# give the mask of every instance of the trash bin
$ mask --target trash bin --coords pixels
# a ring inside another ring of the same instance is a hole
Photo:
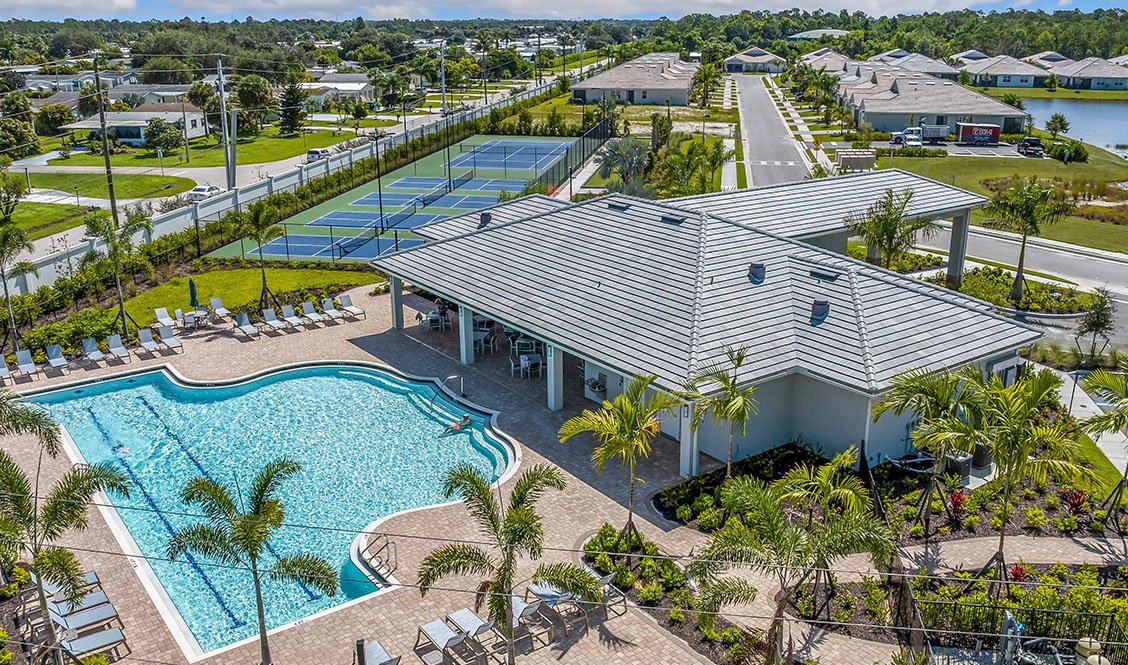
[[[989,447],[981,443],[977,443],[975,449],[972,461],[972,466],[976,469],[983,469],[989,467],[993,460],[990,449]]]
[[[973,455],[963,452],[953,452],[948,454],[945,471],[946,473],[955,474],[961,478],[969,477],[971,469]]]

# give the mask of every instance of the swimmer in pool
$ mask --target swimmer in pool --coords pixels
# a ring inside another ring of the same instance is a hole
[[[112,450],[115,456],[119,458],[124,458],[130,456],[130,449],[126,446],[119,440],[114,446]]]
[[[444,432],[444,436],[456,433],[464,430],[470,427],[471,421],[468,414],[463,414],[462,418],[459,421],[448,426]]]

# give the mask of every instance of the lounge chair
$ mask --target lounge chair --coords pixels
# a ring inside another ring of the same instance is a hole
[[[146,328],[138,329],[139,347],[145,350],[152,354],[158,350],[159,346],[154,340],[151,329]]]
[[[462,647],[461,652],[470,645],[463,644],[468,636],[464,633],[455,632],[447,623],[440,619],[418,626],[417,640],[413,648],[414,651],[429,643],[437,650],[444,660],[448,658],[455,660],[449,654],[450,650]]]
[[[535,640],[547,635],[543,645],[547,646],[553,641],[553,624],[550,618],[542,614],[543,603],[539,600],[528,602],[516,594],[511,594],[511,612],[513,621],[512,629],[524,628],[528,632],[530,639]]]
[[[583,599],[571,593],[563,591],[551,583],[542,581],[530,584],[526,590],[526,599],[531,595],[541,602],[545,608],[557,614],[564,628],[566,637],[568,633],[568,625],[570,620],[582,620],[586,628],[590,628],[589,614],[596,604],[583,601]],[[563,608],[572,608],[575,612],[564,613]]]
[[[265,309],[263,312],[263,323],[275,330],[283,330],[291,326],[289,323],[279,320],[274,309]]]
[[[69,362],[63,355],[60,345],[56,344],[46,346],[46,355],[48,364],[52,368],[63,368],[69,366]]]
[[[81,343],[85,359],[94,362],[104,359],[105,355],[102,351],[100,351],[94,338],[84,338]]]
[[[250,322],[248,314],[244,313],[240,313],[236,315],[235,320],[234,329],[242,332],[248,336],[248,337],[257,334],[261,334],[260,330]]]
[[[210,304],[213,316],[221,318],[231,316],[231,312],[224,307],[220,297],[212,297],[210,300]]]
[[[202,318],[194,311],[189,311],[183,315],[183,324],[185,328],[190,327],[194,329],[198,329]]]
[[[174,311],[174,315],[175,323],[179,325],[184,325],[184,315],[183,310],[179,308]],[[169,326],[170,328],[173,326]]]
[[[325,317],[316,312],[313,303],[306,301],[301,304],[302,310],[302,316],[304,317],[312,323],[317,323],[325,321]]]
[[[24,349],[16,351],[16,360],[19,371],[28,375],[33,375],[40,372],[42,368],[33,361],[30,350]]]
[[[80,632],[98,627],[103,627],[119,618],[117,613],[112,604],[106,603],[78,612],[67,614],[62,613],[63,608],[56,603],[48,602],[48,611],[51,621],[57,626],[65,630],[72,630],[76,632]]]
[[[363,309],[354,305],[349,294],[342,294],[339,299],[340,303],[340,310],[355,317],[362,317],[366,318],[366,314]]]
[[[71,640],[62,640],[60,644],[61,648],[69,652],[74,656],[80,658],[85,655],[106,651],[125,642],[124,635],[119,627],[84,635]]]
[[[6,361],[2,364],[0,364],[0,382],[11,377],[11,372],[10,368],[6,365]]]
[[[493,621],[488,621],[481,618],[472,610],[467,607],[447,615],[447,621],[458,631],[465,634],[479,646],[487,658],[493,655],[503,655],[507,650],[507,644],[504,636],[497,628]],[[492,639],[485,641],[487,637]]]
[[[382,644],[375,640],[365,641],[364,652],[366,665],[398,665],[403,657],[391,657],[388,652]]]
[[[172,330],[167,326],[161,326],[158,331],[160,342],[170,349],[181,348],[182,344],[173,334]]]
[[[167,308],[162,307],[154,309],[154,315],[157,321],[160,325],[171,326],[175,325],[176,321],[170,317]]]
[[[331,298],[322,299],[322,311],[324,315],[331,319],[343,318],[346,315],[335,307]]]
[[[56,594],[56,603],[59,609],[59,613],[65,615],[69,615],[87,611],[93,608],[109,603],[109,600],[104,591],[99,590],[87,592],[80,600],[72,603],[63,598],[59,598],[62,594]]]
[[[292,306],[288,305],[282,307],[282,319],[291,325],[295,327],[303,325],[303,321],[296,315]]]
[[[129,360],[131,357],[130,353],[123,343],[121,339],[120,335],[110,335],[107,339],[108,356]]]
[[[88,589],[95,587],[100,587],[101,583],[95,571],[87,571],[82,574],[81,584],[79,588]],[[45,593],[49,596],[61,595],[62,591],[62,587],[48,580],[44,579],[42,583]],[[38,576],[32,572],[32,579],[35,583],[39,583]]]

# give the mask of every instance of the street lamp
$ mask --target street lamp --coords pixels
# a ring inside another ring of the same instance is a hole
[[[703,146],[705,142],[705,129],[706,119],[710,117],[709,113],[705,112],[702,117],[702,129],[701,133],[702,141]]]

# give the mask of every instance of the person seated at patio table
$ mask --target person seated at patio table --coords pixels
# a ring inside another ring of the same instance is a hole
[[[469,428],[471,424],[471,420],[468,414],[463,414],[460,420],[455,423],[449,424],[443,434],[446,435],[454,434]]]

